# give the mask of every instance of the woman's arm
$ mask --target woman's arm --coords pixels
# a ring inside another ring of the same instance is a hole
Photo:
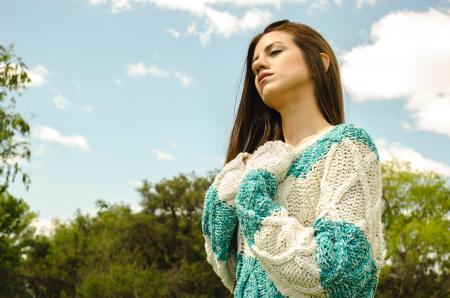
[[[245,167],[244,161],[249,153],[239,153],[232,161],[228,162],[220,172],[216,176],[212,184],[207,191],[205,197],[201,226],[205,241],[205,248],[208,263],[212,265],[214,271],[221,279],[224,285],[233,293],[236,279],[235,273],[236,269],[236,243],[235,235],[238,223],[235,205],[235,197],[237,192],[237,188],[241,181]]]
[[[264,161],[264,156],[259,157],[260,161],[248,161],[249,167],[239,188],[236,203],[239,223],[243,229],[246,241],[268,275],[282,294],[291,297],[301,297],[305,295],[337,297],[374,297],[377,285],[377,268],[372,250],[374,247],[379,253],[380,243],[376,238],[382,237],[381,224],[381,174],[378,154],[366,145],[355,140],[344,139],[339,143],[335,143],[327,154],[324,166],[324,174],[321,182],[321,192],[314,224],[310,227],[303,226],[296,218],[289,216],[288,211],[274,200],[279,179],[288,170],[285,164],[271,164]],[[280,142],[265,154],[265,156],[284,154],[287,160],[291,158]],[[256,151],[253,157],[258,157]]]

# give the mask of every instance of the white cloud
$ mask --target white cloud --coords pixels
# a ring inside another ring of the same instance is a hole
[[[175,38],[178,38],[181,34],[181,33],[171,28],[168,28],[167,31],[170,34]]]
[[[413,130],[413,126],[408,122],[401,120],[399,122],[401,126],[404,129],[402,130],[409,131]],[[395,121],[397,120],[395,119],[391,119]]]
[[[355,8],[360,9],[366,4],[367,4],[373,7],[373,5],[374,7],[377,1],[375,0],[355,0]]]
[[[331,3],[327,0],[317,0],[315,1],[311,1],[311,3],[307,12],[308,15],[311,15],[313,11],[318,10],[323,10],[329,6],[330,4]]]
[[[39,87],[47,83],[46,77],[48,73],[48,70],[42,65],[38,65],[32,69],[29,69],[25,70],[29,79],[31,80],[31,82],[23,85],[29,87]],[[12,69],[8,73],[13,74],[19,73],[24,71],[23,68],[14,63],[9,63],[9,67],[13,68],[17,68],[15,73]],[[1,62],[0,63],[0,70],[5,67],[5,63]]]
[[[155,149],[154,152],[155,155],[157,159],[162,160],[174,160],[174,156],[170,154],[159,149]]]
[[[154,66],[145,67],[144,63],[140,62],[136,64],[129,64],[127,72],[128,75],[132,77],[139,76],[144,76],[149,75],[159,77],[166,77],[170,75],[170,72],[162,68]]]
[[[176,78],[178,78],[183,86],[188,86],[192,83],[193,79],[193,78],[183,74],[177,71],[174,74]]]
[[[202,0],[194,1],[172,0],[112,0],[108,1],[94,0],[88,0],[91,5],[110,3],[112,13],[116,13],[129,10],[137,3],[146,3],[157,7],[163,9],[187,12],[201,20],[203,25],[201,31],[191,25],[186,30],[185,35],[197,35],[202,45],[207,45],[212,34],[227,38],[233,34],[256,28],[265,24],[271,19],[272,15],[271,11],[252,8],[238,14],[234,14],[222,9],[214,7],[226,4],[237,7],[265,5],[275,6],[279,8],[281,1],[259,0],[244,1],[230,0]],[[176,38],[184,34],[175,29],[168,29],[167,32]],[[308,1],[299,1],[303,3]]]
[[[186,29],[186,33],[189,34],[194,34],[192,33],[196,32],[196,25],[194,21],[193,23],[192,23],[189,25],[188,26]]]
[[[71,102],[68,99],[61,95],[58,95],[54,98],[54,102],[57,108],[63,110],[65,110]]]
[[[154,66],[149,66],[147,67],[141,62],[134,64],[129,64],[127,74],[132,77],[145,76],[155,76],[161,78],[172,76],[176,78],[180,81],[182,85],[186,87],[192,84],[193,78],[190,76],[182,73],[178,71],[174,71],[172,72],[160,67]]]
[[[43,65],[39,65],[34,68],[30,70],[27,71],[28,76],[31,80],[31,83],[28,84],[28,86],[35,87],[39,87],[47,83],[46,77],[48,73],[48,71]]]
[[[224,38],[228,38],[232,35],[254,29],[267,24],[272,17],[272,14],[268,11],[262,10],[255,8],[248,10],[241,16],[234,15],[226,11],[221,11],[207,6],[201,11],[200,16],[203,20],[202,28],[199,28],[195,23],[191,23],[186,29],[184,35],[193,35],[198,37],[202,46],[206,46],[209,42],[212,35],[217,35]]]
[[[112,13],[117,13],[131,10],[134,6],[144,4],[152,5],[162,9],[186,12],[201,20],[202,28],[200,29],[195,26],[189,25],[183,34],[180,30],[171,28],[166,31],[176,39],[183,35],[194,35],[198,37],[204,47],[209,41],[212,35],[217,35],[221,37],[227,38],[234,34],[257,28],[267,24],[272,18],[273,7],[279,11],[282,3],[289,4],[298,4],[303,6],[302,9],[307,15],[311,15],[317,10],[323,10],[331,5],[340,6],[342,5],[343,0],[198,0],[194,1],[178,0],[87,0],[91,5],[108,4],[111,8]],[[376,4],[376,0],[355,0],[355,5],[358,10],[366,4],[373,6]],[[224,4],[233,9],[223,9]],[[261,9],[257,7],[265,7],[269,6],[269,9]]]
[[[406,106],[407,110],[409,110],[417,123],[417,127],[422,130],[432,132],[439,133],[450,137],[450,119],[449,115],[450,111],[450,92],[440,94],[431,91],[427,92],[419,92],[411,96],[408,100]]]
[[[111,12],[115,14],[120,12],[125,11],[131,10],[132,6],[131,7],[131,2],[138,2],[140,1],[120,0],[109,0],[111,1],[105,0],[88,0],[88,3],[92,5],[105,4],[109,2],[111,3]]]
[[[31,136],[41,140],[50,141],[58,143],[64,146],[72,147],[76,147],[84,151],[90,151],[87,139],[83,136],[79,135],[69,136],[64,136],[58,131],[50,127],[41,125],[42,126],[37,126],[31,129]]]
[[[374,24],[371,29],[371,43],[359,46],[344,54],[339,58],[342,64],[341,71],[346,92],[350,93],[352,99],[360,102],[372,100],[391,100],[406,99],[405,107],[414,120],[417,129],[441,134],[450,137],[450,118],[448,114],[450,110],[450,39],[446,37],[450,34],[450,12],[445,13],[432,8],[425,12],[400,11],[392,13],[384,17]]]
[[[132,8],[129,0],[114,0],[113,3],[112,8],[112,12],[115,13],[123,11],[127,11],[132,9],[130,8]]]
[[[394,158],[403,161],[407,161],[411,162],[411,169],[418,171],[433,171],[450,177],[450,167],[447,165],[437,161],[430,159],[426,158],[416,151],[410,148],[404,146],[396,142],[390,143],[383,139],[376,139],[375,142],[380,154],[380,160],[383,162]]]

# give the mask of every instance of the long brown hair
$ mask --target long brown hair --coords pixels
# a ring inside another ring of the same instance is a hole
[[[277,140],[284,140],[280,114],[275,110],[265,105],[254,84],[255,76],[251,68],[254,50],[258,42],[263,35],[274,30],[284,31],[291,34],[295,43],[303,53],[307,65],[315,85],[315,93],[321,113],[328,122],[333,125],[344,123],[343,94],[338,63],[332,48],[319,32],[304,24],[292,22],[286,19],[269,24],[262,32],[257,34],[250,42],[245,63],[245,76],[241,99],[234,123],[229,142],[225,163],[233,159],[241,152],[253,153],[258,147],[268,141]],[[321,52],[327,54],[330,59],[328,71],[326,71],[320,56]]]

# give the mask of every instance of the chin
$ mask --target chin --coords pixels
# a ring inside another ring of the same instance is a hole
[[[279,91],[269,87],[270,86],[265,86],[263,89],[262,94],[260,94],[260,96],[265,105],[273,109],[277,110],[277,106],[278,107],[281,105],[280,98],[280,93]]]
[[[265,96],[263,97],[261,97],[265,105],[273,109],[277,110],[277,106],[278,108],[280,105],[279,99],[278,99],[274,96],[263,95]]]

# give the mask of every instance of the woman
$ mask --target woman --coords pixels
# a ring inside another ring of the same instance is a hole
[[[370,135],[358,125],[344,123],[343,106],[343,94],[337,60],[330,46],[318,32],[306,25],[283,20],[269,25],[250,42],[247,55],[245,79],[242,96],[231,135],[225,164],[206,193],[202,221],[207,259],[224,284],[235,297],[374,297],[383,263],[382,187],[380,163],[378,151]]]

